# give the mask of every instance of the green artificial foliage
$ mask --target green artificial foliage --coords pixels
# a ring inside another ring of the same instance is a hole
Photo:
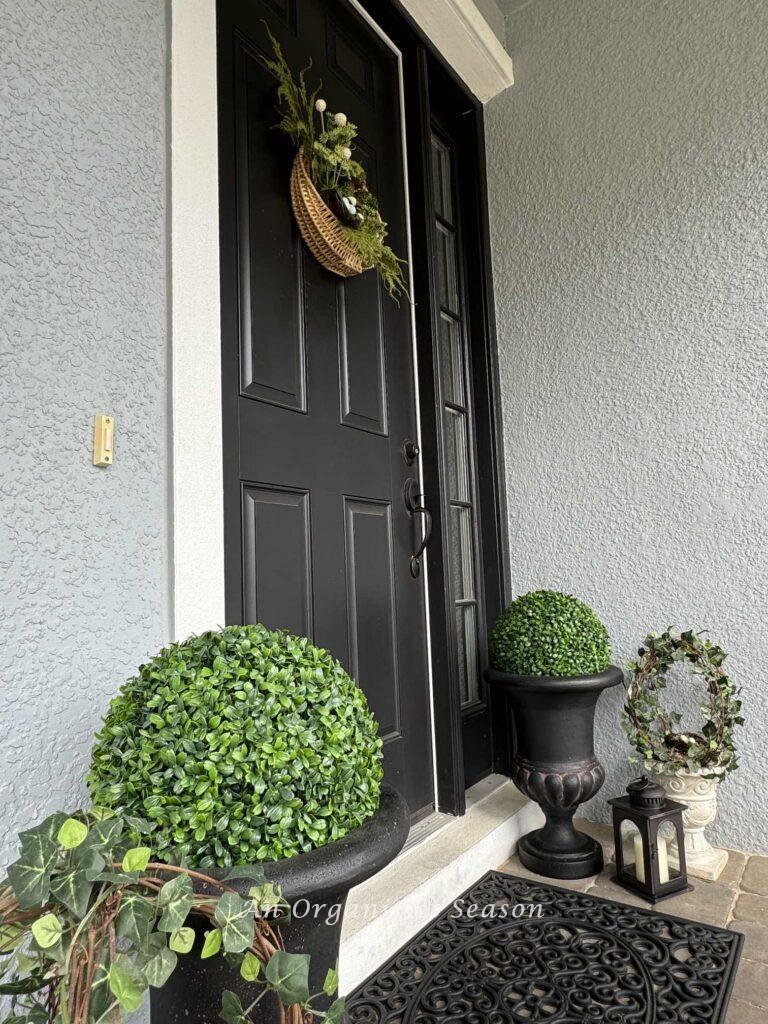
[[[382,766],[382,746],[376,723],[361,690],[333,657],[304,638],[254,625],[226,627],[169,646],[138,671],[113,701],[94,747],[88,784],[94,802],[147,823],[148,843],[164,861],[206,867],[278,860],[320,847],[362,825],[378,809]]]
[[[225,957],[253,987],[245,1006],[232,991],[223,991],[220,1018],[227,1024],[254,1024],[265,1019],[258,1004],[268,992],[277,1001],[280,1020],[288,1024],[339,1024],[344,1015],[344,999],[335,999],[326,1012],[313,1008],[309,987],[309,954],[286,952],[278,925],[289,918],[290,907],[273,889],[260,866],[238,868],[221,878],[154,861],[150,847],[133,847],[131,837],[137,825],[104,807],[93,807],[70,816],[58,811],[20,835],[20,855],[0,885],[0,1000],[7,1000],[10,1015],[3,1018],[5,1024],[119,1024],[123,1014],[138,1011],[149,987],[161,988],[177,968],[180,956]],[[329,968],[322,991],[333,998],[338,986],[338,971]],[[194,919],[207,927],[203,948],[195,952]],[[230,884],[233,878],[246,879],[247,898]]]
[[[364,168],[353,156],[354,143],[359,129],[341,112],[332,113],[319,95],[320,85],[311,92],[306,82],[306,67],[295,78],[276,39],[269,33],[274,55],[262,61],[278,82],[277,94],[281,117],[277,127],[291,138],[295,146],[303,147],[309,163],[312,181],[323,199],[333,210],[341,212],[343,230],[347,239],[358,251],[366,269],[376,269],[391,296],[396,299],[407,292],[403,269],[404,261],[386,244],[387,226],[380,214],[377,200],[368,187]]]
[[[735,739],[735,728],[744,724],[739,689],[724,667],[726,652],[703,634],[687,630],[681,632],[670,627],[662,633],[650,633],[639,648],[637,660],[628,664],[632,675],[627,691],[627,700],[621,717],[629,740],[649,770],[662,774],[702,772],[706,777],[720,779],[738,767]],[[700,707],[704,723],[699,732],[683,731],[680,727],[682,718],[681,713],[665,709],[662,698],[669,682],[669,673],[675,663],[685,663],[692,671],[687,681],[703,685],[707,695]]]
[[[611,660],[611,648],[607,631],[590,607],[575,597],[558,592],[541,590],[529,593],[516,599],[503,613],[491,634],[491,660],[494,668],[515,675],[536,676],[575,677],[599,674],[609,667]]]

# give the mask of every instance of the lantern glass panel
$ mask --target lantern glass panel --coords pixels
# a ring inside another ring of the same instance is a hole
[[[676,828],[672,821],[665,821],[660,824],[657,835],[658,856],[660,883],[664,884],[669,881],[680,877],[677,836]]]
[[[642,840],[640,833],[636,825],[625,818],[620,825],[624,866],[625,873],[641,882],[645,882],[644,862]]]

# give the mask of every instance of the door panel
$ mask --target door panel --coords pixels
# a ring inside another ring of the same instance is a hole
[[[347,594],[350,624],[350,665],[354,676],[368,680],[371,685],[371,707],[380,725],[382,736],[388,741],[400,735],[399,692],[395,598],[392,586],[394,554],[392,540],[391,508],[388,503],[345,498],[347,570]]]
[[[391,49],[344,0],[300,0],[296,3],[219,1],[219,82],[226,576],[229,621],[255,621],[307,634],[338,657],[360,683],[382,727],[387,778],[402,791],[415,815],[432,805],[433,791],[426,632],[423,584],[408,571],[415,527],[401,496],[409,470],[402,453],[403,440],[416,436],[411,320],[407,301],[397,305],[382,289],[374,272],[343,280],[326,272],[303,247],[290,209],[289,178],[294,151],[289,140],[275,130],[275,82],[258,59],[271,51],[262,18],[280,41],[290,65],[297,70],[313,62],[310,79],[323,79],[322,94],[331,110],[343,110],[366,134],[357,154],[375,184],[394,250],[404,255],[407,245],[398,66]]]
[[[370,273],[349,281],[341,281],[337,286],[337,314],[339,333],[339,372],[342,401],[341,416],[343,425],[387,435],[387,396],[384,353],[384,341],[381,311],[381,290],[377,281]]]
[[[244,621],[253,623],[272,619],[297,635],[311,635],[313,623],[309,496],[307,492],[244,486],[243,491],[243,567]]]
[[[289,203],[273,201],[285,187],[285,164],[279,146],[275,146],[274,107],[264,94],[264,69],[259,60],[259,55],[246,38],[235,35],[235,110],[237,137],[237,198],[241,229],[238,234],[240,254],[240,357],[242,394],[305,412],[304,253]],[[269,251],[270,259],[258,258]]]

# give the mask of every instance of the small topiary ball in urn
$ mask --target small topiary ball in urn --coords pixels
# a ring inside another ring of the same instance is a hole
[[[611,664],[611,648],[607,631],[590,607],[571,595],[543,590],[529,593],[515,600],[502,615],[491,635],[491,669],[486,676],[490,684],[499,688],[509,699],[514,740],[512,778],[520,790],[540,805],[546,816],[546,825],[521,838],[518,851],[522,863],[532,871],[553,878],[579,878],[598,873],[603,865],[602,849],[592,838],[574,830],[572,819],[579,805],[594,796],[604,783],[604,771],[594,751],[594,714],[601,691],[622,681],[622,671]]]

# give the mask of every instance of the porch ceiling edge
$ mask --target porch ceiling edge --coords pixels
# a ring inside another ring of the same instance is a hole
[[[512,59],[472,0],[400,0],[402,7],[407,11],[443,57],[479,100],[484,104],[514,83]]]

